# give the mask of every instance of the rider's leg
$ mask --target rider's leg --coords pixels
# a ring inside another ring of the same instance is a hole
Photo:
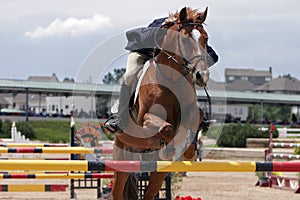
[[[118,114],[117,112],[116,120],[109,122],[108,126],[116,131],[121,129],[122,131],[127,123],[127,122],[129,115],[129,101],[132,94],[131,93],[132,84],[135,82],[136,76],[145,63],[149,58],[146,56],[137,52],[130,52],[128,57],[124,79],[124,83],[121,86],[119,101]]]
[[[141,70],[147,60],[149,60],[149,57],[140,53],[136,52],[130,52],[128,56],[126,68],[124,79],[124,83],[129,86],[132,86],[136,78],[137,73]]]

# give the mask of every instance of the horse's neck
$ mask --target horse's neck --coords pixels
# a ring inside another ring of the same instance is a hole
[[[182,68],[182,67],[170,59],[166,60],[167,56],[163,59],[162,60],[159,54],[154,63],[155,63],[157,74],[156,72],[156,77],[157,81],[171,90],[177,97],[179,101],[184,100],[185,103],[181,102],[183,107],[189,107],[196,99],[196,90],[195,85],[194,85],[192,80],[192,76],[190,73],[186,74]]]
[[[171,59],[170,59],[165,55],[161,53],[155,58],[155,65],[157,69],[158,73],[159,81],[167,82],[165,81],[167,81],[174,84],[178,86],[178,85],[185,84],[189,84],[192,88],[196,88],[195,87],[192,80],[192,75],[188,73],[184,70],[182,66],[180,66]]]

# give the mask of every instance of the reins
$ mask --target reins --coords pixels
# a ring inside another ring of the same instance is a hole
[[[194,67],[188,67],[192,60],[199,58],[197,59],[200,59],[196,62],[195,66],[196,65],[202,60],[205,61],[208,59],[203,55],[196,55],[188,59],[185,59],[183,56],[181,46],[179,41],[180,39],[180,34],[177,35],[177,39],[179,55],[182,59],[184,62],[185,63],[180,63],[175,57],[175,56],[170,54],[167,50],[165,50],[158,44],[157,39],[157,33],[159,29],[164,28],[168,29],[174,25],[176,23],[174,22],[169,22],[168,24],[164,25],[161,27],[156,29],[155,38],[155,45],[158,50],[163,53],[167,56],[167,59],[172,59],[174,63],[175,63],[186,70],[186,73],[182,75],[185,76],[190,73],[193,73],[195,69]],[[211,98],[205,86],[204,89],[207,99],[209,106],[208,114],[207,119],[208,117],[207,121],[210,121],[211,119],[211,111],[212,113],[211,106]],[[204,28],[203,27],[201,23],[199,23],[189,22],[178,27],[177,32],[180,32],[184,27],[191,26],[196,26]]]

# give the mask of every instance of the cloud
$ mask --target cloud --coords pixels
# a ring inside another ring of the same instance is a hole
[[[65,35],[69,35],[73,37],[77,37],[81,35],[99,31],[106,28],[110,28],[112,26],[110,18],[97,14],[94,14],[93,17],[89,18],[85,18],[79,19],[72,17],[65,19],[67,20],[56,19],[46,27],[41,26],[32,31],[25,32],[25,36],[27,36],[31,38],[43,38],[48,37]]]

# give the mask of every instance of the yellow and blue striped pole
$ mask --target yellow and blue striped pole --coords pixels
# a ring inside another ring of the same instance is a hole
[[[0,147],[67,147],[70,145],[66,144],[52,143],[0,143]]]
[[[97,179],[106,178],[110,179],[113,178],[113,174],[109,173],[110,174],[106,173],[28,173],[30,174],[25,173],[21,174],[21,173],[16,174],[12,173],[7,173],[3,174],[0,174],[0,179],[84,179],[88,178]]]
[[[66,191],[66,188],[69,186],[65,184],[64,185],[60,184],[48,184],[44,185],[38,184],[26,184],[26,185],[11,184],[9,185],[0,185],[0,192],[53,192]]]
[[[65,171],[113,171],[136,172],[149,172],[153,171],[160,172],[182,172],[186,171],[191,172],[246,172],[269,171],[294,172],[300,172],[300,162],[293,161],[285,162],[250,162],[252,161],[238,162],[231,161],[225,162],[202,162],[180,161],[84,161],[67,161],[37,160],[0,160],[0,170],[20,170]]]
[[[101,148],[103,147],[98,148],[94,148],[76,147],[29,147],[14,147],[16,148],[10,147],[0,147],[0,153],[38,153],[57,154],[98,154],[96,153],[103,154],[111,154],[113,153],[113,149],[111,148]]]

